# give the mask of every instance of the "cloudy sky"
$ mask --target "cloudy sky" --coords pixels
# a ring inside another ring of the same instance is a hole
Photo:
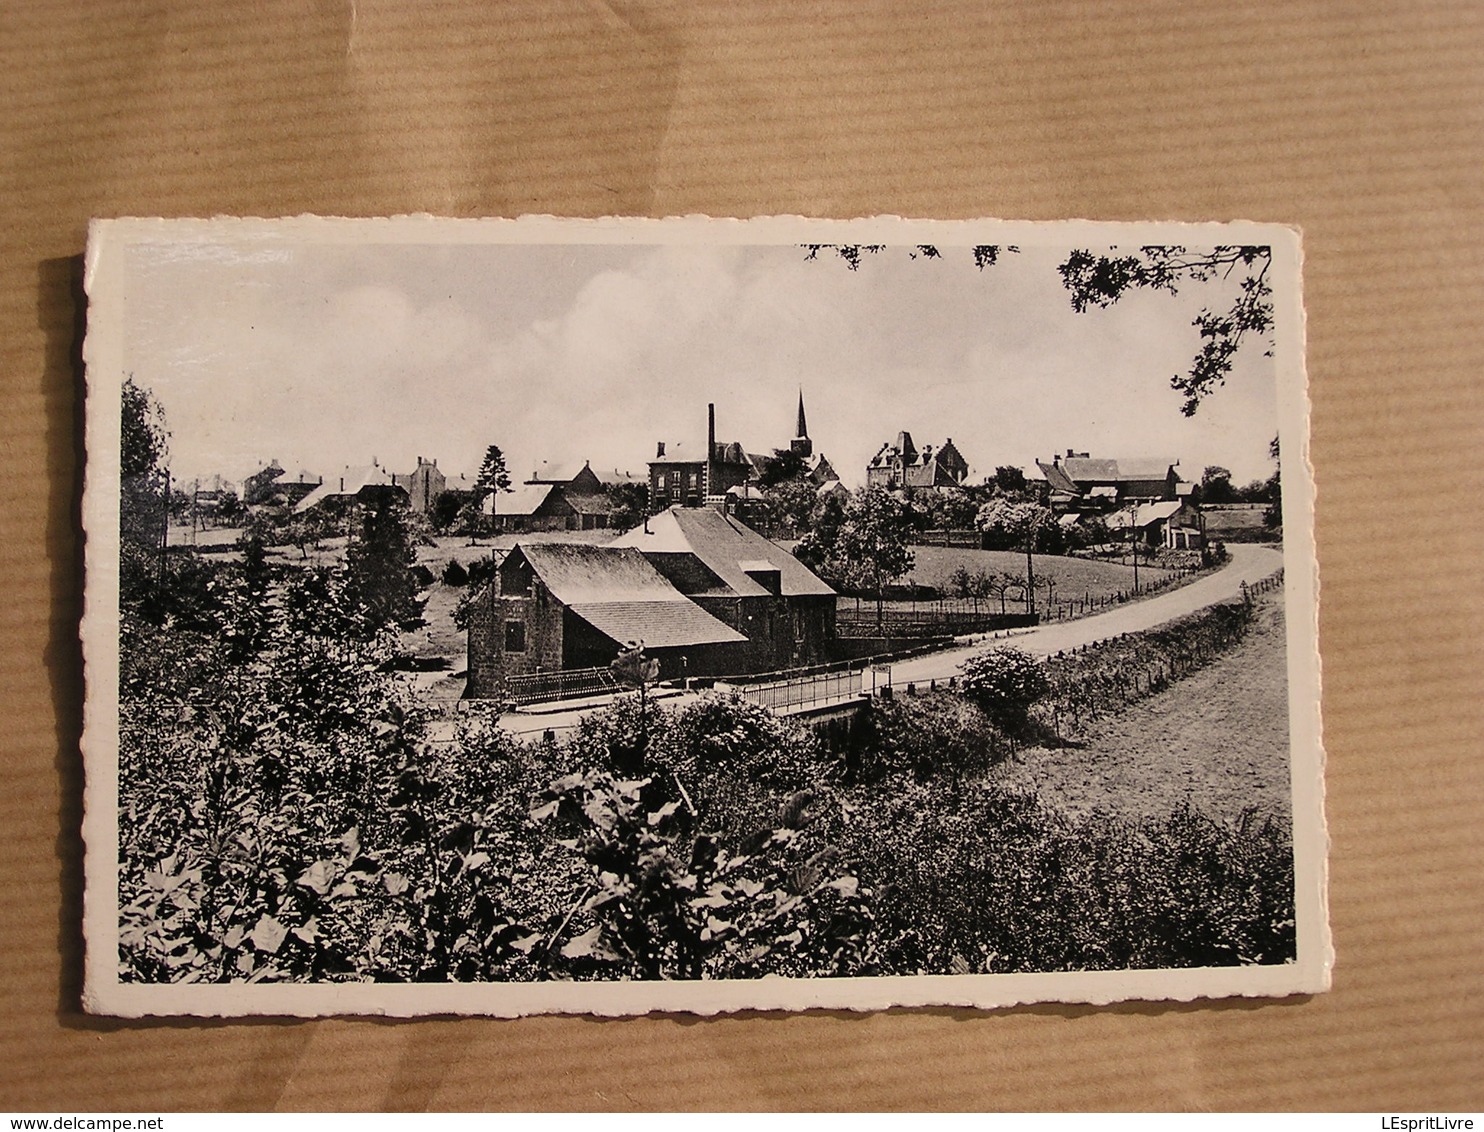
[[[372,459],[401,472],[423,455],[449,471],[475,473],[487,444],[499,444],[520,480],[542,459],[642,472],[659,439],[704,443],[707,402],[717,405],[718,437],[760,452],[788,443],[801,387],[815,444],[853,487],[880,443],[906,428],[920,445],[952,438],[978,477],[1072,448],[1098,455],[1169,455],[1195,480],[1207,463],[1227,466],[1241,482],[1271,474],[1266,445],[1277,430],[1273,360],[1245,348],[1231,379],[1188,420],[1168,379],[1188,368],[1199,344],[1190,319],[1229,296],[1234,282],[1194,286],[1178,296],[1135,293],[1108,310],[1073,314],[1056,269],[1067,248],[1027,248],[980,273],[967,249],[944,248],[941,260],[914,258],[904,246],[866,257],[854,273],[833,256],[810,261],[798,246],[235,243],[134,245],[127,265],[125,368],[160,398],[171,430],[171,468],[179,480],[220,473],[235,481],[270,460],[323,475]]]

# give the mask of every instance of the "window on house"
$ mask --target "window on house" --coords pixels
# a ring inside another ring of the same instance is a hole
[[[525,652],[526,645],[525,622],[517,620],[506,620],[505,625],[505,635],[504,648],[506,652]]]

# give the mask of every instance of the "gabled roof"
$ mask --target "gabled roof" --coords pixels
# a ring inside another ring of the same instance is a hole
[[[611,502],[606,494],[585,494],[569,491],[564,492],[564,498],[578,514],[605,515],[609,514],[611,510]]]
[[[396,487],[389,470],[373,462],[369,465],[359,466],[347,466],[337,475],[327,476],[318,487],[303,498],[294,508],[296,513],[301,513],[332,497],[345,497],[356,496],[368,487]]]
[[[512,552],[522,555],[555,598],[592,626],[618,643],[637,639],[654,648],[746,641],[746,637],[710,615],[680,592],[636,549],[575,543],[519,543]]]
[[[1171,458],[1157,457],[1090,458],[1080,457],[1067,457],[1060,462],[1060,466],[1066,476],[1075,483],[1144,481],[1164,479],[1177,461]]]
[[[782,596],[833,595],[835,591],[785,550],[734,518],[709,507],[689,508],[674,506],[648,519],[648,533],[641,526],[623,534],[607,545],[633,547],[652,554],[689,554],[698,559],[737,596],[764,596],[769,592],[748,576],[741,564],[764,561],[779,570]]]
[[[633,548],[570,542],[523,542],[518,543],[511,553],[519,552],[555,597],[565,605],[645,601],[675,601],[689,604],[689,600],[655,569],[643,555]]]
[[[526,482],[532,484],[542,483],[547,484],[568,483],[588,465],[584,464],[580,465],[573,462],[560,462],[542,461],[532,472]]]
[[[1180,500],[1136,505],[1122,509],[1108,516],[1106,524],[1113,529],[1142,528],[1158,521],[1168,519],[1181,509],[1183,505]]]
[[[522,517],[530,517],[542,505],[556,488],[549,484],[522,484],[507,492],[493,492],[484,500],[483,507],[484,513],[488,515]]]
[[[1076,485],[1069,477],[1060,463],[1055,461],[1049,465],[1038,460],[1036,465],[1053,491],[1059,491],[1072,494],[1078,494],[1079,490]]]

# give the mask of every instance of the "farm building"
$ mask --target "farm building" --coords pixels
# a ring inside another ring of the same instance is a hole
[[[1205,545],[1200,510],[1187,499],[1135,504],[1107,516],[1106,523],[1109,530],[1120,537],[1133,537],[1146,546],[1176,549],[1198,549]]]
[[[1279,532],[1268,526],[1267,519],[1269,505],[1264,503],[1239,503],[1235,504],[1203,504],[1200,508],[1203,524],[1210,542],[1255,542],[1268,541],[1279,537]]]
[[[493,582],[477,594],[470,609],[467,641],[468,675],[466,697],[499,698],[510,678],[536,673],[608,666],[627,642],[642,640],[647,655],[659,661],[661,678],[718,675],[743,669],[748,638],[716,619],[686,597],[633,548],[567,543],[519,543],[500,564]]]
[[[734,672],[770,671],[828,661],[835,635],[836,593],[785,550],[721,509],[673,506],[620,537],[611,545],[636,548],[680,591],[713,616],[745,635],[748,641],[744,665]]]
[[[949,438],[937,450],[930,444],[918,449],[908,431],[898,432],[896,439],[885,443],[867,465],[867,486],[891,489],[906,488],[939,489],[961,486],[969,474],[968,465]]]
[[[494,492],[484,500],[484,512],[491,517],[495,530],[502,533],[568,530],[595,530],[607,528],[612,505],[605,486],[586,461],[579,470],[543,462],[526,482],[511,493]]]
[[[1111,511],[1134,504],[1171,501],[1181,497],[1180,487],[1184,483],[1177,470],[1180,461],[1163,457],[1097,458],[1068,449],[1065,458],[1057,454],[1049,465],[1037,460],[1037,466],[1049,486],[1051,506],[1058,512],[1077,511]]]

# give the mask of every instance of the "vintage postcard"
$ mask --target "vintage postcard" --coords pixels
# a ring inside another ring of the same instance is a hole
[[[1329,983],[1315,567],[1298,234],[1275,225],[752,220],[125,219],[94,223],[87,248],[86,693],[86,1008],[113,1015],[643,1013],[1275,996],[1323,991]]]

